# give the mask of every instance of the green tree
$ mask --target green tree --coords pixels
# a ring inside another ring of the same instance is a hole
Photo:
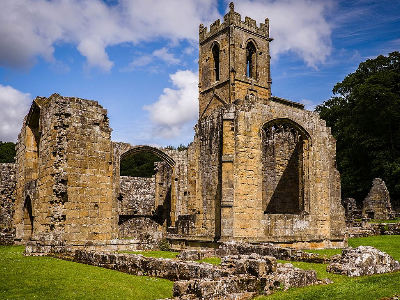
[[[16,144],[12,142],[4,142],[0,141],[0,163],[14,163],[15,161],[15,157],[16,153],[15,148]]]
[[[138,152],[140,153],[135,153],[128,156],[121,160],[120,165],[120,176],[145,177],[151,177],[155,174],[154,163],[161,160],[158,156],[150,152]]]
[[[400,52],[394,52],[385,57],[381,55],[374,59],[370,59],[361,63],[356,71],[346,76],[344,80],[336,84],[333,89],[334,96],[317,107],[316,110],[332,129],[332,133],[337,141],[337,165],[341,174],[342,188],[342,197],[355,197],[359,203],[365,197],[371,186],[372,179],[379,176],[385,181],[394,204],[399,205],[400,195]]]

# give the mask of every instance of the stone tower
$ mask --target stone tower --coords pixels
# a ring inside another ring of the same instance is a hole
[[[269,22],[268,18],[258,27],[255,20],[247,17],[241,22],[241,15],[234,11],[234,3],[229,3],[230,11],[225,15],[222,25],[219,19],[212,23],[209,30],[201,24],[199,28],[199,109],[200,118],[207,115],[216,108],[232,103],[238,99],[244,99],[246,95],[256,95],[263,99],[268,99],[271,95],[270,91],[271,85],[269,43],[273,40],[269,36]]]
[[[223,21],[217,20],[210,27],[210,31],[201,24],[199,30],[199,114],[194,141],[188,149],[188,178],[187,199],[181,206],[189,216],[180,216],[178,212],[173,212],[178,221],[183,218],[194,220],[187,233],[193,243],[207,243],[236,240],[257,243],[272,242],[295,247],[340,247],[344,245],[344,211],[340,201],[340,176],[335,166],[335,141],[324,121],[320,119],[318,114],[304,109],[304,105],[288,100],[271,96],[271,85],[269,45],[272,40],[269,36],[269,20],[257,26],[255,20],[245,16],[243,21],[231,2],[230,8]],[[181,240],[182,236],[176,236],[177,242]]]

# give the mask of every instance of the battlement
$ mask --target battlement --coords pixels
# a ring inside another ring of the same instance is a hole
[[[208,31],[206,26],[200,23],[199,30],[199,40],[200,44],[215,35],[214,34],[223,30],[231,25],[235,26],[254,33],[267,39],[270,41],[274,40],[269,37],[269,19],[267,18],[265,19],[265,23],[260,23],[260,26],[258,27],[255,20],[251,18],[246,16],[243,22],[240,14],[234,11],[234,5],[232,1],[229,5],[230,10],[224,17],[223,23],[218,19],[210,25],[210,30]]]

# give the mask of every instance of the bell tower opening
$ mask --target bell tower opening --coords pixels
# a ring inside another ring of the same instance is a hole
[[[253,42],[251,41],[249,42],[248,43],[246,49],[246,75],[249,79],[250,78],[256,79],[256,48]]]
[[[210,25],[209,30],[201,23],[199,27],[199,118],[206,116],[219,108],[224,107],[238,100],[243,100],[250,94],[255,95],[257,100],[264,102],[271,96],[270,61],[270,54],[269,44],[273,39],[269,37],[269,20],[265,18],[265,23],[259,23],[248,17],[242,18],[240,14],[234,11],[234,6],[231,2],[229,11],[224,17],[222,22],[218,19]]]
[[[214,77],[215,81],[219,81],[220,79],[220,69],[219,52],[219,48],[218,44],[214,44],[214,45],[212,48],[212,52],[214,64]]]

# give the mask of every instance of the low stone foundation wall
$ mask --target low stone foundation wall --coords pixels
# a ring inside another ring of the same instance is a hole
[[[178,260],[147,257],[136,254],[120,254],[79,250],[75,250],[74,261],[87,264],[116,270],[134,275],[145,276],[151,276],[168,279],[173,281],[182,280],[188,280],[198,278],[218,279],[219,278],[228,276],[230,273],[229,271],[209,264],[204,264],[193,262],[187,262]]]
[[[217,266],[212,264],[192,262],[175,259],[167,259],[147,257],[136,254],[118,254],[114,253],[76,250],[73,259],[76,262],[112,269],[134,275],[159,277],[175,281],[173,291],[174,296],[178,299],[246,299],[260,293],[268,294],[281,287],[290,288],[322,283],[322,281],[317,280],[316,272],[312,270],[303,270],[295,268],[290,264],[277,264],[275,257],[256,255],[258,254],[226,256],[222,258],[221,265]],[[235,294],[235,298],[228,298]]]
[[[280,247],[272,244],[254,244],[233,242],[221,243],[218,249],[207,249],[193,250],[195,249],[183,250],[177,257],[184,260],[199,260],[207,257],[211,257],[215,256],[222,257],[229,255],[250,255],[254,253],[263,256],[272,256],[281,260],[300,261],[316,263],[330,263],[330,259],[315,253],[311,253],[289,248]]]

